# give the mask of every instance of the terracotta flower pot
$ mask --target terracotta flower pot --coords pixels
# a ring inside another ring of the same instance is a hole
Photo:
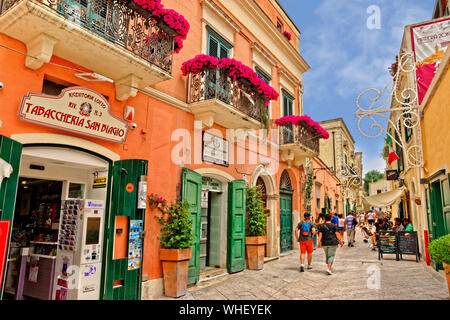
[[[254,236],[252,237],[246,237],[246,244],[248,260],[248,266],[250,270],[262,270],[264,263],[265,246],[266,240],[266,236]]]
[[[152,209],[154,209],[158,207],[159,203],[151,200],[149,202],[149,207]]]
[[[177,298],[186,294],[188,275],[189,261],[192,256],[192,248],[185,249],[160,249],[160,259],[162,263],[164,279],[164,294],[169,297],[173,297]]]
[[[443,263],[444,271],[446,275],[447,284],[449,292],[450,295],[450,265],[449,265],[445,263]]]

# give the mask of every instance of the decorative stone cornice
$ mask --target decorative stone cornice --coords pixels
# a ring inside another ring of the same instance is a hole
[[[277,64],[277,63],[268,52],[263,49],[260,44],[256,43],[258,42],[253,42],[250,47],[262,55],[272,66],[276,66]]]
[[[224,19],[236,32],[240,32],[242,29],[225,11],[212,0],[200,0],[201,7],[202,6],[206,5],[207,6]]]

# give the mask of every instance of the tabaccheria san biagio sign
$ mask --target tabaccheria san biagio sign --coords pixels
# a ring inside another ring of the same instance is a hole
[[[20,119],[30,122],[72,132],[87,135],[106,140],[119,143],[123,143],[126,139],[128,131],[128,125],[125,121],[113,115],[110,110],[110,106],[106,98],[99,93],[91,89],[82,87],[71,87],[62,90],[60,96],[52,96],[44,94],[37,94],[31,93],[23,97],[19,112]]]

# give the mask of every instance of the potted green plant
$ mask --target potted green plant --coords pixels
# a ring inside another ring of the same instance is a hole
[[[259,186],[247,187],[246,198],[247,223],[246,234],[246,244],[249,270],[259,270],[263,269],[266,238],[266,216],[265,209],[263,205],[262,194]]]
[[[430,255],[434,262],[438,264],[442,263],[446,274],[447,283],[450,294],[450,234],[445,236],[440,237],[434,240],[429,244],[428,251]]]
[[[162,226],[159,238],[161,247],[160,252],[160,259],[162,263],[164,282],[164,292],[166,296],[173,297],[179,297],[185,295],[187,287],[189,261],[192,256],[192,248],[194,237],[192,230],[192,222],[190,218],[189,208],[190,206],[187,201],[181,202],[177,201],[169,206],[165,203],[158,209],[163,213],[163,217],[156,217],[159,224]]]

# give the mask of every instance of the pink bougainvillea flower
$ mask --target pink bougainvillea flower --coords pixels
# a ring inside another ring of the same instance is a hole
[[[257,92],[269,100],[277,100],[279,96],[278,92],[275,90],[262,79],[258,77],[257,73],[252,69],[239,61],[231,58],[224,58],[220,59],[207,55],[198,55],[192,59],[185,61],[182,65],[181,70],[184,76],[188,75],[189,73],[196,74],[200,73],[208,69],[213,69],[218,68],[226,72],[229,77],[236,80],[245,79],[252,85]]]
[[[301,116],[289,115],[291,116],[286,116],[275,120],[274,123],[278,126],[297,125],[295,126],[301,125],[306,126],[306,127],[314,130],[320,138],[327,139],[329,138],[329,134],[326,130],[321,127],[319,123],[314,121],[308,116],[307,115]]]
[[[291,40],[292,36],[288,31],[284,31],[283,34],[289,41]]]

